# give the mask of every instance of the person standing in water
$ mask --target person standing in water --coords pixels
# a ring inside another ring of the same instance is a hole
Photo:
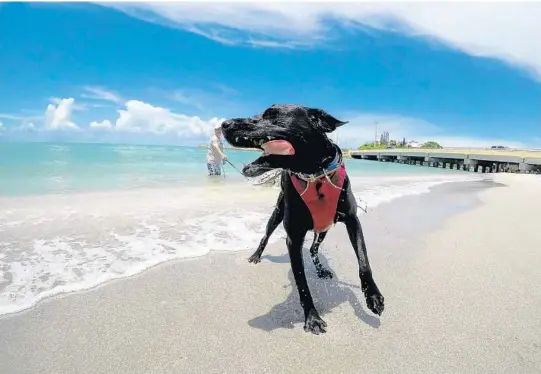
[[[211,138],[209,142],[207,156],[207,167],[209,176],[219,175],[220,177],[221,173],[222,163],[227,160],[227,158],[223,151],[223,144],[221,136],[222,134],[221,128],[221,124],[217,124],[214,129],[214,134]]]

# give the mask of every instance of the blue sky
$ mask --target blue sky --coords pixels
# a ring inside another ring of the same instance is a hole
[[[404,3],[284,4],[270,3],[239,3],[232,5],[200,3],[148,3],[101,5],[78,3],[12,3],[0,5],[0,141],[82,141],[195,145],[204,143],[211,127],[223,118],[254,115],[274,103],[295,103],[322,108],[341,119],[351,121],[337,133],[342,146],[356,146],[373,138],[376,120],[380,131],[389,131],[391,138],[439,141],[446,146],[483,146],[495,144],[514,146],[541,147],[541,43],[536,35],[540,34],[541,5],[533,3],[515,3],[463,4]]]

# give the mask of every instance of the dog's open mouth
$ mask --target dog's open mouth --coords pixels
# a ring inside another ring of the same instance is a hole
[[[289,157],[296,154],[295,149],[291,142],[274,136],[255,136],[251,137],[247,136],[243,133],[234,134],[232,130],[225,129],[224,134],[227,141],[233,146],[241,148],[257,148],[263,151],[261,156],[252,162],[243,167],[242,172],[246,177],[257,177],[273,169],[281,169],[285,168],[289,161]]]
[[[248,138],[249,137],[236,136],[232,142],[230,141],[232,145],[242,148],[260,148],[268,155],[272,154],[277,155],[295,155],[295,150],[291,143],[285,140],[280,140],[269,136],[264,139],[253,140]]]
[[[261,175],[270,170],[282,167],[283,159],[284,156],[291,156],[295,154],[295,150],[293,146],[289,141],[283,140],[269,140],[265,142],[261,141],[257,142],[258,148],[263,149],[263,155],[244,167],[242,171],[245,176],[250,177],[256,177]]]
[[[284,140],[272,140],[261,144],[260,146],[267,155],[294,155],[295,151],[294,147],[288,141]]]

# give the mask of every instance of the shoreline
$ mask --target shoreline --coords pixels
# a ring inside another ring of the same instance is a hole
[[[88,285],[76,284],[69,284],[62,287],[62,290],[52,290],[43,294],[35,301],[28,305],[19,307],[20,309],[0,313],[0,321],[5,318],[9,318],[32,310],[47,302],[82,293],[90,292],[110,284],[139,276],[157,267],[171,263],[196,260],[202,257],[215,255],[219,253],[239,253],[246,252],[247,255],[251,254],[252,249],[239,249],[227,251],[211,249],[207,252],[179,257],[174,256],[169,259],[162,259],[133,268],[127,274],[122,274],[92,283]],[[418,200],[439,192],[440,189],[447,189],[446,185],[463,185],[487,183],[491,186],[491,182],[481,181],[450,181],[428,187],[428,192],[424,192],[403,196],[379,203],[376,207],[369,207],[369,214],[374,214],[378,216],[380,211],[392,210],[394,205],[398,203],[400,205],[401,200],[411,198]],[[269,247],[279,241],[278,236],[280,232],[281,225],[275,232],[269,242]],[[308,232],[306,242],[310,242],[312,233]],[[360,210],[360,219],[363,220],[365,214]],[[338,224],[333,230],[342,225]],[[276,192],[268,190],[267,193]],[[389,216],[393,213],[388,212]]]

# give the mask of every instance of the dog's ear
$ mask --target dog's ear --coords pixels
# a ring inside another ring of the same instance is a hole
[[[348,123],[347,121],[341,121],[337,119],[321,109],[313,108],[306,108],[309,119],[314,127],[321,130],[325,132],[333,132],[337,128]]]

